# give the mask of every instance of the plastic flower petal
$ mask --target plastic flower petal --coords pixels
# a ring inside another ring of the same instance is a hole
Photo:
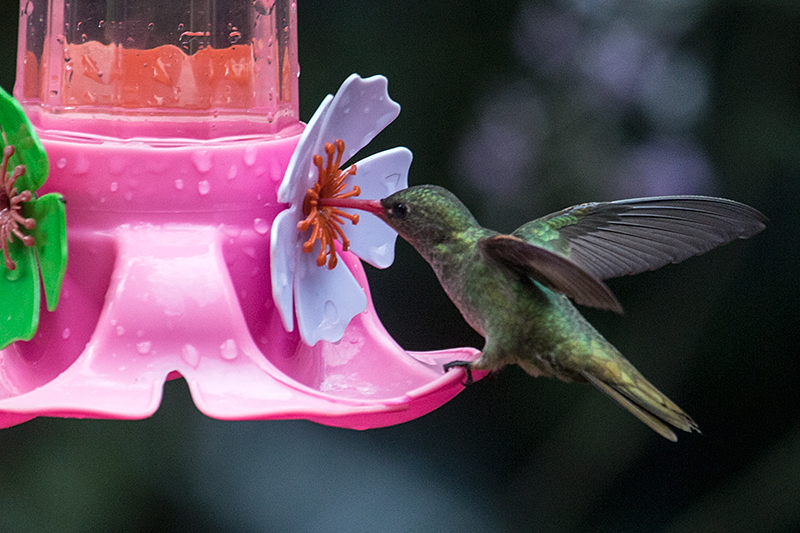
[[[350,271],[336,256],[349,250],[375,267],[385,268],[393,262],[396,233],[369,212],[354,218],[353,224],[348,223],[349,213],[334,209],[327,217],[328,227],[299,231],[297,226],[309,217],[307,195],[311,189],[319,188],[321,177],[334,171],[342,183],[332,192],[347,197],[358,194],[360,199],[380,199],[406,187],[412,155],[406,148],[396,148],[373,155],[340,172],[338,163],[346,162],[398,116],[401,107],[388,96],[386,77],[376,76],[364,79],[355,74],[347,78],[335,95],[326,97],[309,122],[294,152],[278,192],[278,200],[289,204],[288,208],[278,215],[272,228],[271,243],[271,270],[273,297],[287,331],[293,331],[295,314],[300,335],[305,343],[312,346],[321,340],[334,342],[340,340],[352,318],[366,309],[367,300]]]
[[[48,309],[52,312],[57,306],[66,267],[67,247],[65,209],[60,195],[53,192],[37,198],[35,193],[44,183],[48,174],[48,161],[43,147],[18,102],[0,88],[0,146],[2,150],[2,163],[0,167],[0,245],[3,257],[0,265],[0,350],[17,340],[30,340],[37,331],[40,311],[40,272]]]

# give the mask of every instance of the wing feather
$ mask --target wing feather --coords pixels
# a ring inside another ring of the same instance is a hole
[[[527,243],[519,238],[508,235],[497,235],[492,237],[480,239],[477,244],[485,254],[507,266],[541,283],[551,289],[566,295],[579,304],[622,313],[622,308],[617,299],[604,283],[571,261],[555,253],[538,246]]]
[[[571,261],[599,280],[656,269],[667,264],[679,262],[736,239],[745,239],[765,229],[766,216],[746,205],[726,199],[700,196],[667,196],[585,204],[574,206],[523,225],[511,234],[530,244],[547,249]]]

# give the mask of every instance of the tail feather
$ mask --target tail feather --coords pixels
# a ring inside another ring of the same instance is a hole
[[[638,390],[636,395],[622,387],[614,387],[585,370],[580,373],[588,382],[617,402],[640,420],[662,436],[673,442],[677,441],[677,437],[669,425],[687,432],[699,431],[697,424],[683,411],[642,377],[637,382]]]

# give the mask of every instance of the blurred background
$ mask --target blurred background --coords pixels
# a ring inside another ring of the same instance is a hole
[[[403,144],[415,153],[410,182],[443,184],[460,196],[484,225],[506,232],[529,220],[575,203],[654,194],[710,194],[736,199],[762,210],[771,220],[763,234],[660,271],[608,282],[626,309],[626,316],[584,310],[592,322],[654,383],[694,417],[704,434],[681,435],[677,444],[665,441],[591,387],[531,378],[511,367],[474,385],[439,410],[401,426],[361,432],[323,427],[309,422],[223,422],[204,417],[194,407],[183,381],[168,382],[162,407],[151,419],[133,422],[39,419],[0,432],[0,531],[291,531],[800,532],[800,358],[795,345],[800,326],[797,274],[800,252],[800,8],[797,1],[611,0],[376,2],[372,0],[298,1],[301,115],[307,121],[321,100],[351,73],[387,75],[391,96],[404,107],[400,117],[368,147],[370,153]],[[482,343],[442,292],[428,266],[401,241],[396,262],[388,271],[368,270],[376,308],[387,329],[404,348],[421,351]],[[10,92],[14,81],[18,1],[4,0],[0,6],[0,85]]]

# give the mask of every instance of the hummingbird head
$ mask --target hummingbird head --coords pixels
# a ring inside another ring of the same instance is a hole
[[[383,214],[379,216],[406,240],[420,251],[449,240],[457,234],[478,225],[477,221],[459,199],[449,191],[441,187],[430,185],[422,185],[401,190],[380,201],[383,208]]]

